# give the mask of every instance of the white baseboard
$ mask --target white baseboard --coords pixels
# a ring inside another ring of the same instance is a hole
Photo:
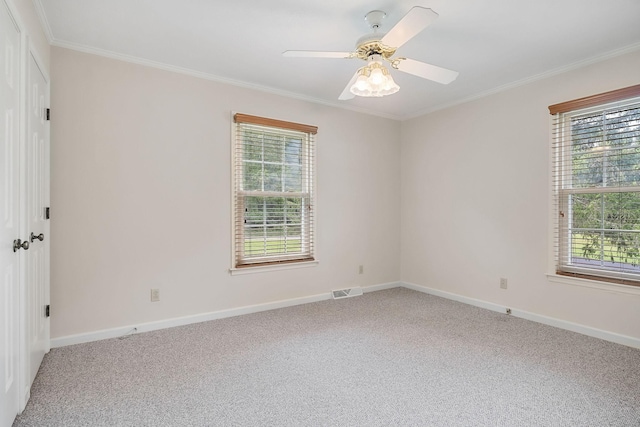
[[[55,338],[51,340],[51,347],[54,348],[119,337],[131,333],[135,327],[136,333],[146,332],[207,321],[253,313],[331,299],[331,292],[327,293],[260,304],[218,311],[127,326]],[[563,320],[537,314],[511,307],[511,315],[517,317],[575,332],[631,347],[640,349],[640,339],[594,328]],[[501,313],[505,313],[507,307],[497,304],[407,282],[390,282],[381,284],[362,287],[364,293],[402,287]]]
[[[362,287],[363,292],[365,293],[383,290],[395,288],[400,287],[402,286],[401,282],[390,282],[386,283]]]
[[[157,321],[131,325],[115,328],[55,338],[51,340],[51,347],[54,348],[83,343],[119,337],[131,333],[135,328],[137,333],[146,332],[207,321],[253,313],[320,301],[330,299],[330,293],[326,293],[304,297],[283,300],[267,303],[205,313]]]
[[[401,282],[401,285],[406,288],[436,296],[437,296],[456,301],[475,306],[497,312],[504,313],[506,312],[506,307],[486,301],[463,296],[415,284],[406,282]]]
[[[331,299],[331,292],[327,293],[260,304],[224,310],[145,323],[129,325],[121,327],[55,338],[50,341],[51,348],[55,348],[119,337],[132,333],[135,329],[135,333],[146,332],[218,319],[265,311],[326,300]],[[369,292],[400,287],[400,282],[393,282],[363,287],[363,292]]]
[[[631,347],[640,349],[640,339],[594,328],[587,326],[522,310],[510,307],[512,316],[513,316],[540,323],[597,338]],[[407,282],[400,282],[401,286],[406,288],[460,302],[494,311],[502,313],[506,313],[507,307],[485,301],[459,295]]]
[[[20,402],[18,414],[22,414],[22,413],[25,409],[28,402],[30,398],[30,387],[26,387],[26,389],[24,393],[23,400]]]

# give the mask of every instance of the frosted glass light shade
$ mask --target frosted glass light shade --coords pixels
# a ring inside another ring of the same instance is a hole
[[[359,70],[359,75],[354,84],[351,86],[350,91],[355,95],[363,97],[380,97],[390,95],[397,92],[400,88],[395,82],[387,69],[379,61],[373,61],[368,65]]]

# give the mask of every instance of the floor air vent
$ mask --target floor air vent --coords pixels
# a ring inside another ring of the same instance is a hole
[[[352,288],[337,290],[332,291],[333,300],[334,299],[338,299],[356,296],[362,295],[364,293],[363,292],[361,287],[356,287]]]

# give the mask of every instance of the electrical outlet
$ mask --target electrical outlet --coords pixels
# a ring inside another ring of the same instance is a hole
[[[359,265],[358,273],[361,274],[363,274],[364,270],[364,269],[363,265]]]
[[[151,302],[156,302],[160,301],[160,290],[158,289],[151,289]]]
[[[507,289],[507,278],[500,278],[500,288],[503,289]]]

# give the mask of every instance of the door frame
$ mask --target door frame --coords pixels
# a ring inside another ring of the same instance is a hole
[[[25,174],[27,158],[28,123],[27,118],[32,100],[29,99],[30,92],[28,86],[28,74],[30,70],[30,62],[31,56],[42,74],[47,85],[44,90],[46,98],[45,102],[46,108],[50,108],[50,77],[37,51],[27,35],[25,35],[25,47],[23,51],[21,78],[24,83],[22,89],[21,121],[20,178],[20,210],[24,213],[28,213],[28,180]],[[30,397],[31,384],[30,359],[30,331],[31,323],[29,318],[31,311],[29,305],[29,284],[27,283],[29,263],[28,259],[29,254],[25,253],[21,259],[20,270],[20,373],[20,413],[24,410]],[[45,142],[47,159],[45,172],[46,188],[46,202],[48,207],[50,200],[50,125],[46,125]],[[45,304],[50,304],[50,257],[46,256],[45,279],[46,283]],[[21,217],[20,234],[27,237],[30,233],[29,226],[29,221]],[[50,320],[47,320],[46,331],[46,354],[50,349]],[[47,220],[45,237],[45,243],[50,249],[50,224]]]
[[[27,120],[27,109],[30,103],[27,97],[29,93],[27,86],[28,82],[29,58],[33,57],[46,82],[45,94],[47,108],[50,108],[50,95],[51,81],[49,72],[42,61],[35,45],[32,44],[25,25],[14,0],[2,0],[19,30],[21,47],[19,55],[20,66],[19,81],[20,88],[19,115],[19,162],[20,226],[19,224],[20,238],[28,238],[28,224],[24,217],[27,205],[27,182],[25,174],[26,166]],[[30,376],[29,341],[28,333],[29,329],[29,310],[27,294],[27,253],[21,253],[18,268],[19,303],[18,309],[19,329],[18,388],[19,414],[23,411],[30,397],[31,384],[29,380]],[[47,206],[50,206],[50,124],[46,128],[46,136],[47,158],[45,174],[46,184]],[[47,256],[46,263],[46,304],[50,304],[50,256]],[[46,326],[46,351],[50,351],[50,319]],[[50,233],[50,222],[46,221],[47,239]],[[48,247],[50,252],[50,239],[48,239]]]
[[[16,192],[16,197],[9,202],[12,204],[17,201],[17,206],[12,206],[11,210],[15,212],[15,228],[10,235],[3,235],[3,246],[5,251],[9,248],[13,239],[22,238],[23,213],[20,208],[22,201],[21,187],[22,183],[21,154],[23,149],[24,121],[24,77],[25,27],[11,1],[3,0],[1,5],[3,16],[6,10],[8,19],[16,30],[18,43],[14,52],[15,63],[11,63],[11,73],[15,72],[15,88],[17,95],[15,104],[11,104],[15,109],[15,115],[10,126],[16,125],[12,130],[13,137],[11,144],[16,144],[17,151],[10,160],[14,170],[12,186],[12,191]],[[12,364],[9,360],[5,361],[12,365],[13,384],[10,390],[3,390],[11,402],[11,408],[0,407],[1,415],[0,422],[4,422],[6,415],[15,417],[15,414],[5,414],[3,410],[8,409],[22,411],[22,367],[23,355],[21,330],[22,314],[22,282],[24,250],[20,250],[16,253],[15,248],[12,255],[15,269],[10,286],[15,288],[15,292],[9,302],[12,306],[12,317],[4,320],[11,326],[11,330],[4,330],[3,338],[12,338],[9,348],[15,346],[15,353],[8,355],[9,359],[15,357]],[[7,312],[1,314],[6,316]],[[13,406],[14,401],[17,407]],[[0,369],[5,369],[4,365]]]
[[[19,238],[26,236],[24,211],[26,204],[26,187],[24,171],[26,152],[26,115],[27,101],[26,97],[27,91],[27,61],[30,42],[20,15],[12,0],[3,0],[13,19],[20,31],[20,37],[21,48],[19,54],[20,69],[19,76],[19,127],[18,131],[19,137],[19,158],[18,163],[19,189]],[[19,259],[18,274],[19,304],[17,308],[18,312],[19,333],[18,382],[18,391],[19,413],[23,412],[30,395],[30,387],[24,387],[28,382],[25,378],[25,365],[28,361],[26,327],[25,322],[26,318],[25,313],[27,308],[25,295],[26,283],[26,253],[20,251]]]
[[[46,108],[50,108],[50,77],[34,45],[30,41],[27,35],[27,46],[24,65],[25,91],[23,117],[23,139],[21,147],[21,212],[25,213],[24,217],[21,222],[21,235],[29,236],[31,231],[30,226],[30,220],[26,217],[29,213],[29,205],[27,199],[30,195],[28,186],[29,182],[27,175],[28,149],[30,132],[28,117],[32,114],[29,110],[33,101],[29,87],[31,68],[31,57],[46,83],[43,90],[45,97],[44,103]],[[20,401],[21,412],[26,405],[30,396],[31,379],[36,373],[31,372],[31,339],[30,335],[31,326],[30,317],[33,310],[30,306],[29,289],[33,284],[26,281],[32,276],[28,270],[31,266],[31,253],[24,253],[20,267],[21,277],[21,311],[22,317],[20,322],[21,348],[20,364],[21,364],[23,392],[24,402]],[[45,146],[46,165],[43,171],[45,184],[45,199],[42,204],[50,207],[50,122],[46,121],[44,134]],[[45,269],[44,273],[45,289],[44,305],[50,305],[50,221],[46,219],[45,224]],[[50,318],[46,318],[45,323],[45,354],[50,351]]]

